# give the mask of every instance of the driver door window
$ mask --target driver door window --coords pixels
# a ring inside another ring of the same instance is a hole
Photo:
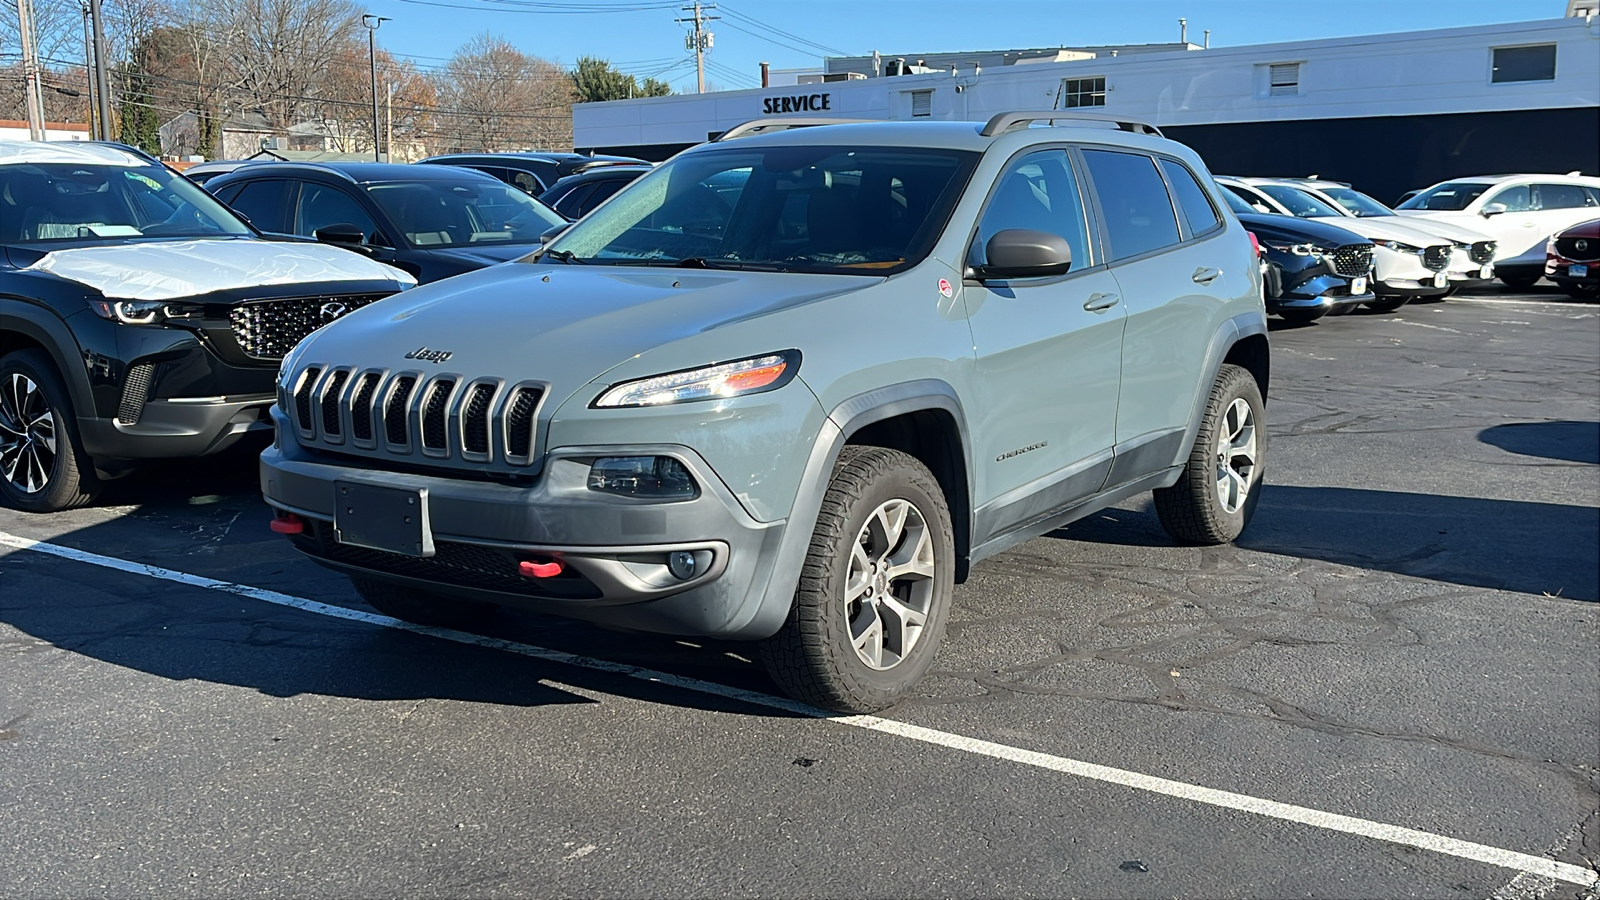
[[[317,230],[334,224],[346,224],[353,225],[362,231],[368,243],[378,244],[383,243],[376,224],[356,200],[337,187],[306,181],[302,186],[300,201],[297,210],[294,233],[314,237]]]
[[[1485,206],[1494,203],[1504,204],[1506,212],[1527,212],[1533,210],[1530,188],[1526,184],[1505,189],[1493,195],[1485,202]]]
[[[1065,238],[1072,252],[1073,271],[1087,267],[1090,259],[1086,237],[1084,209],[1066,152],[1059,150],[1051,150],[1027,155],[1012,165],[1001,178],[980,223],[969,256],[969,264],[979,266],[985,264],[987,243],[998,231],[1010,229],[1027,229],[1047,232]]]

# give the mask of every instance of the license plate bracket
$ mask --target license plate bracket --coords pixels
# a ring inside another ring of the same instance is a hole
[[[342,544],[417,557],[432,557],[435,551],[429,518],[428,492],[426,488],[400,488],[349,481],[335,481],[335,538]]]

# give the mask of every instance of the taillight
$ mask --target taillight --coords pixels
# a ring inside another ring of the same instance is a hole
[[[1255,253],[1258,257],[1262,255],[1262,250],[1261,245],[1257,237],[1253,232],[1247,231],[1247,233]]]

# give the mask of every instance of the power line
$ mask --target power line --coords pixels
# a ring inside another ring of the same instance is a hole
[[[813,48],[815,51],[834,56],[846,56],[850,55],[844,51],[824,45],[788,31],[772,26],[730,7],[724,5],[721,10],[733,18],[752,26],[803,45]],[[769,38],[761,38],[777,44]],[[763,36],[752,34],[757,37]]]

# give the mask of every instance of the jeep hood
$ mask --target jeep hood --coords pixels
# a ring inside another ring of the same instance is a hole
[[[354,312],[314,333],[294,351],[295,363],[451,372],[464,378],[493,377],[549,381],[553,399],[561,399],[616,366],[655,348],[729,325],[882,283],[883,277],[727,271],[697,269],[529,264],[498,265],[416,288]],[[780,331],[763,345],[720,348],[708,363],[789,348]],[[450,355],[438,363],[429,360],[441,352]]]
[[[41,272],[94,288],[108,299],[135,300],[167,300],[241,288],[302,283],[352,281],[390,281],[402,285],[415,284],[415,279],[405,272],[344,249],[318,244],[277,242],[252,239],[203,239],[195,240],[139,242],[73,247],[47,252],[22,271]]]

